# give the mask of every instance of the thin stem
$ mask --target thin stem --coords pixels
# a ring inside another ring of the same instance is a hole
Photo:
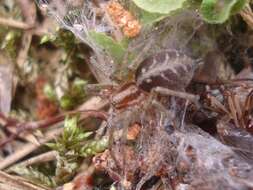
[[[14,20],[12,19],[0,17],[0,25],[1,25],[5,26],[19,29],[26,30],[32,29],[35,26],[27,24],[23,22]]]
[[[98,118],[103,120],[107,120],[108,117],[106,112],[94,110],[79,110],[75,111],[71,111],[48,119],[35,122],[31,122],[21,123],[17,125],[16,124],[17,132],[12,134],[6,139],[1,142],[0,143],[0,148],[10,142],[17,137],[22,132],[29,130],[34,130],[40,128],[46,128],[58,123],[64,120],[67,115],[71,115],[78,114],[78,113],[82,114],[82,119],[88,118],[89,117],[93,117]],[[9,126],[8,124],[5,126]]]

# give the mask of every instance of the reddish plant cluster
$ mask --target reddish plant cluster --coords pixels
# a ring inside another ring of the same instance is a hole
[[[112,19],[115,25],[121,28],[122,28],[124,35],[131,38],[134,37],[135,37],[140,33],[141,27],[141,26],[139,22],[129,11],[125,10],[123,6],[121,4],[111,1],[113,2],[109,2],[107,6],[107,11],[110,16]]]
[[[36,115],[39,120],[42,120],[53,116],[58,112],[58,108],[56,104],[47,97],[46,96],[43,91],[44,87],[46,84],[47,83],[46,79],[42,77],[38,77],[37,79],[35,89],[36,87],[36,101],[37,99],[36,106]]]

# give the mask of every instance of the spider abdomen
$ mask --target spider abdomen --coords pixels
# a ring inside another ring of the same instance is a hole
[[[148,92],[152,89],[156,87],[162,87],[174,90],[182,90],[186,88],[190,82],[193,76],[196,65],[195,61],[191,58],[185,54],[176,50],[167,50],[169,51],[164,51],[154,55],[147,58],[142,62],[137,70],[136,75],[136,82],[139,87],[143,90]]]

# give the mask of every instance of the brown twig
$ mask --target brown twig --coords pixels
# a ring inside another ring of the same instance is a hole
[[[15,126],[17,128],[17,132],[16,133],[12,133],[9,137],[1,142],[0,143],[0,147],[1,147],[12,141],[14,139],[19,136],[19,134],[25,131],[38,129],[45,128],[49,127],[60,122],[64,120],[67,115],[71,115],[78,114],[78,113],[82,114],[82,119],[84,119],[88,117],[93,117],[98,118],[103,120],[107,120],[108,117],[106,112],[99,111],[93,110],[78,110],[74,111],[71,111],[48,119],[35,122],[29,122],[21,123]],[[7,126],[11,126],[9,125],[7,124]]]
[[[36,7],[35,2],[28,0],[16,0],[21,10],[23,17],[27,24],[31,25],[35,25],[36,21],[36,15],[37,17],[36,11]],[[32,41],[32,37],[33,35],[31,31],[28,31],[23,34],[21,42],[22,46],[19,51],[17,55],[17,64],[19,68],[20,69],[24,70],[24,65],[27,60],[28,55],[30,47]]]
[[[44,153],[37,156],[31,158],[11,167],[11,168],[7,170],[10,171],[12,167],[13,168],[19,166],[25,167],[28,166],[39,163],[49,162],[50,161],[55,160],[57,153],[56,151],[50,151],[45,153]]]
[[[6,184],[0,183],[0,189],[3,190],[11,190],[9,189],[16,190],[21,190],[19,189],[18,189],[8,184]]]
[[[25,190],[45,190],[45,189],[28,183],[21,180],[12,176],[5,173],[1,171],[0,172],[0,183],[8,184],[9,185],[15,189],[16,187],[16,189]]]
[[[33,28],[35,26],[33,25],[32,25],[19,21],[7,18],[0,17],[0,25],[10,27],[24,30],[28,30]]]
[[[249,5],[247,5],[240,13],[240,14],[245,22],[246,22],[251,29],[253,29],[253,13]]]
[[[35,150],[42,145],[46,143],[51,140],[52,140],[58,136],[62,133],[62,128],[55,128],[57,129],[50,130],[50,131],[46,133],[44,138],[39,139],[40,144],[37,144],[29,143],[23,146],[22,149],[20,149],[14,153],[4,159],[0,164],[0,170],[2,170],[6,168],[11,165],[25,156],[29,154]]]
[[[4,169],[22,158],[28,154],[32,152],[45,143],[53,139],[58,136],[62,133],[63,128],[57,128],[52,130],[51,130],[46,133],[44,138],[43,139],[39,139],[40,145],[38,144],[34,144],[30,143],[24,146],[24,147],[13,154],[4,159],[0,164],[0,170]],[[97,97],[94,97],[90,99],[78,108],[78,110],[83,109],[81,110],[90,109],[97,110],[101,109],[109,103],[106,101],[101,101],[103,100]]]

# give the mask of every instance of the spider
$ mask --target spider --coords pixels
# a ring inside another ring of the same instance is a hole
[[[134,79],[126,82],[124,81],[122,85],[99,85],[99,90],[103,89],[100,93],[101,96],[105,96],[110,99],[111,104],[114,108],[119,109],[128,107],[136,105],[144,100],[148,97],[151,99],[155,99],[156,95],[160,94],[168,96],[175,96],[184,99],[188,100],[197,104],[199,97],[185,92],[185,88],[188,86],[192,79],[195,71],[199,64],[198,61],[191,58],[184,53],[177,50],[167,50],[158,53],[147,58],[139,64],[137,70],[135,71],[135,75]],[[93,87],[98,87],[95,85],[91,85],[86,88],[92,91]]]
[[[124,146],[127,144],[127,136],[130,125],[131,126],[135,123],[140,123],[143,133],[150,131],[148,130],[147,125],[157,126],[161,125],[164,127],[164,131],[173,131],[173,129],[166,129],[178,126],[177,120],[180,118],[184,106],[186,107],[188,101],[198,105],[198,96],[185,92],[185,89],[189,84],[199,63],[195,60],[191,58],[184,53],[177,50],[166,50],[153,55],[147,58],[139,64],[138,68],[135,72],[135,76],[133,80],[125,82],[121,85],[114,85],[88,86],[89,91],[92,91],[92,87],[101,87],[99,92],[102,97],[109,100],[110,106],[108,113],[107,125],[104,129],[103,135],[106,132],[109,137],[109,151],[120,174],[112,173],[114,179],[116,174],[117,177],[122,183],[128,181],[128,179],[122,179],[126,170],[122,169],[127,161],[125,160],[127,157],[123,156],[123,160],[119,159],[116,152],[120,151],[123,155],[128,154],[129,148]]]

